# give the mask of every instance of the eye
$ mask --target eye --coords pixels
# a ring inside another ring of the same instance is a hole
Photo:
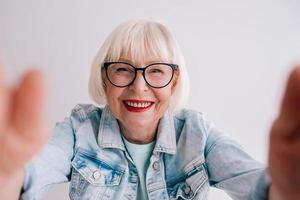
[[[130,69],[124,67],[120,67],[116,69],[116,72],[130,72]]]
[[[129,74],[134,73],[134,69],[129,65],[120,63],[118,63],[111,66],[111,68],[112,72],[118,74],[122,75],[123,74]]]
[[[162,74],[165,72],[161,69],[157,68],[153,68],[149,71],[151,73]]]

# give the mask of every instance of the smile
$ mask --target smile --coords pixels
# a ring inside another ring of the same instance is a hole
[[[140,100],[123,100],[124,104],[128,111],[135,112],[143,112],[151,108],[154,103],[155,102]]]

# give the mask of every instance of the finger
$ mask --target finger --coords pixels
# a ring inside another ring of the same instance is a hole
[[[288,143],[292,144],[299,143],[293,146],[300,149],[300,141],[298,138],[300,138],[300,66],[296,66],[292,71],[289,76],[287,83],[286,89],[282,101],[281,106],[280,113],[278,117],[273,124],[271,132],[271,136],[278,137],[278,140],[285,139]]]
[[[7,88],[5,84],[5,80],[3,79],[5,78],[4,71],[4,67],[0,59],[0,135],[2,134],[4,129],[6,125],[7,119],[8,108],[9,94]]]
[[[45,125],[44,112],[45,94],[46,96],[45,85],[45,79],[43,75],[40,71],[36,70],[31,70],[25,74],[20,83],[14,95],[13,99],[13,103],[11,107],[12,126],[16,129],[16,132],[20,133],[22,137],[31,141],[32,142],[40,142],[46,138],[43,131]]]
[[[296,67],[295,67],[291,73],[290,74],[287,83],[286,89],[282,100],[280,112],[279,116],[277,121],[279,121],[278,123],[282,124],[286,124],[284,126],[288,129],[294,129],[298,127],[300,123],[300,65]]]
[[[281,107],[281,113],[282,117],[298,121],[300,121],[299,117],[300,115],[300,65],[296,67],[295,67],[291,73],[290,74],[287,84],[286,90],[283,99]]]

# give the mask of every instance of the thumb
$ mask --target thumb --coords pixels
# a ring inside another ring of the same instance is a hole
[[[11,109],[12,125],[16,130],[18,132],[22,134],[23,139],[28,139],[32,142],[40,142],[46,138],[45,133],[44,135],[45,123],[44,108],[46,91],[45,90],[45,78],[41,71],[35,70],[29,70],[23,77],[14,95],[12,104],[13,106]]]
[[[296,67],[295,67],[290,74],[288,79],[286,88],[282,101],[281,106],[280,113],[278,117],[275,121],[273,129],[273,134],[279,134],[287,139],[294,139],[300,137],[300,133],[298,131],[300,127],[300,65]]]

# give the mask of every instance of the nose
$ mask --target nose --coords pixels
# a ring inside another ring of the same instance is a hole
[[[149,89],[148,85],[145,80],[141,71],[137,71],[137,72],[134,82],[128,87],[131,89],[137,92],[141,92],[146,91]]]

